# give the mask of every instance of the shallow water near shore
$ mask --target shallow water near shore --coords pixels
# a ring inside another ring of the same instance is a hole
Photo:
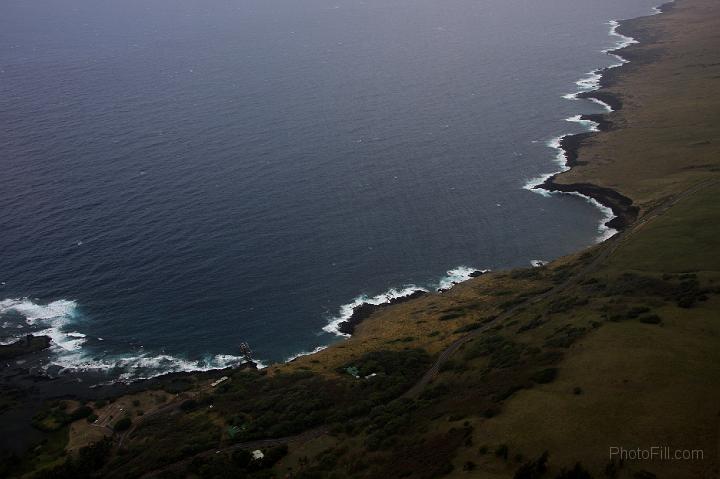
[[[395,291],[444,288],[476,269],[500,269],[555,258],[595,242],[604,213],[583,198],[569,195],[540,195],[523,188],[529,180],[559,170],[552,139],[594,127],[577,116],[606,111],[602,105],[562,98],[588,86],[591,71],[619,63],[616,57],[603,53],[624,41],[609,34],[608,20],[649,14],[658,0],[459,1],[318,1],[69,0],[65,2],[8,0],[0,10],[0,114],[6,126],[0,133],[0,337],[4,342],[31,331],[50,334],[55,343],[53,361],[65,367],[100,368],[113,377],[147,376],[162,371],[215,368],[237,363],[240,342],[248,342],[262,361],[280,361],[338,340],[324,328],[363,296],[371,300]]]

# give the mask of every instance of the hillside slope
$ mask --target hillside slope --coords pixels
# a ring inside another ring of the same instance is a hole
[[[317,354],[262,370],[236,370],[172,376],[147,385],[148,389],[105,401],[88,402],[85,398],[48,402],[34,420],[47,439],[23,456],[3,460],[4,475],[48,477],[158,477],[433,478],[437,477],[522,478],[618,477],[623,478],[712,478],[720,476],[720,153],[720,6],[716,0],[678,0],[666,14],[624,22],[621,30],[642,40],[622,53],[632,62],[605,77],[603,90],[623,105],[608,117],[611,129],[582,140],[577,165],[554,180],[561,184],[591,184],[619,191],[638,207],[639,217],[619,234],[604,243],[539,268],[490,273],[450,289],[378,310],[358,326],[353,337]],[[703,453],[692,460],[620,459],[610,448],[647,449],[657,446]],[[253,450],[261,450],[264,458],[252,458]]]

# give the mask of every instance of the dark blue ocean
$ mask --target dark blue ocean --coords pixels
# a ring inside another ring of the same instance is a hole
[[[52,362],[66,367],[101,368],[111,375],[146,376],[160,371],[213,367],[233,363],[241,342],[248,342],[263,362],[281,361],[340,339],[324,328],[362,294],[371,297],[412,285],[433,289],[464,278],[469,270],[529,266],[531,261],[556,258],[597,241],[604,213],[581,197],[545,196],[524,188],[529,180],[559,169],[551,139],[589,126],[565,120],[579,114],[604,111],[601,105],[564,99],[591,70],[618,63],[616,58],[601,52],[623,40],[609,34],[608,20],[649,14],[656,0],[5,0],[0,5],[0,337],[4,342],[31,331],[49,333],[55,340]]]

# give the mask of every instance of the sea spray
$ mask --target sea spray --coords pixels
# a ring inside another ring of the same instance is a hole
[[[45,371],[76,371],[112,374],[113,379],[124,382],[145,379],[172,372],[193,371],[204,371],[237,366],[247,363],[248,359],[243,356],[220,354],[195,360],[164,354],[154,354],[138,350],[135,354],[113,355],[101,355],[93,354],[84,347],[89,339],[86,334],[76,331],[81,315],[77,301],[62,299],[44,304],[38,301],[27,298],[10,298],[0,301],[0,315],[4,320],[2,325],[3,335],[2,344],[9,344],[28,334],[39,336],[47,336],[51,338],[50,360],[42,366]],[[252,360],[259,367],[265,367],[261,361]]]
[[[384,293],[375,296],[361,295],[356,297],[352,302],[342,305],[337,315],[330,318],[328,323],[323,329],[325,332],[348,338],[351,335],[342,331],[341,325],[351,320],[356,309],[364,305],[371,305],[378,306],[392,303],[420,292],[428,292],[431,290],[440,291],[444,291],[459,283],[466,281],[489,271],[466,266],[460,266],[447,271],[446,275],[437,282],[423,287],[412,284],[399,288],[392,288]]]
[[[630,45],[638,43],[636,39],[619,33],[620,21],[611,19],[607,24],[609,25],[609,36],[618,38],[614,46],[601,51],[616,58],[619,62],[600,69],[593,70],[574,83],[580,88],[575,92],[563,95],[563,99],[572,100],[586,99],[603,107],[607,113],[614,112],[613,108],[607,103],[592,96],[585,98],[579,95],[600,89],[602,76],[602,72],[610,69],[619,67],[629,62],[629,61],[616,52]],[[549,191],[540,187],[550,179],[560,173],[566,171],[570,168],[567,162],[567,153],[562,147],[562,139],[572,134],[567,134],[554,138],[548,142],[546,146],[558,150],[554,161],[559,164],[560,169],[554,172],[541,175],[525,182],[523,188],[545,196],[558,193],[563,194],[569,194],[563,192]],[[615,217],[612,210],[595,199],[577,192],[571,193],[588,201],[602,212],[603,218],[599,225],[597,242],[602,242],[616,234],[618,230],[608,227],[607,223]],[[599,123],[586,119],[581,115],[576,115],[565,119],[566,121],[580,124],[589,132],[599,132]],[[662,13],[662,9],[658,7],[653,7],[652,14]]]

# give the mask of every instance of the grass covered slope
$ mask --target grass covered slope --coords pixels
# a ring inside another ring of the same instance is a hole
[[[20,477],[305,478],[614,478],[719,478],[720,414],[720,196],[720,4],[715,0],[679,0],[668,14],[626,22],[623,28],[644,42],[626,52],[633,63],[613,71],[606,85],[624,107],[610,116],[613,128],[583,141],[576,167],[556,178],[557,182],[594,184],[616,189],[640,207],[640,217],[622,233],[600,245],[542,267],[487,274],[445,291],[381,309],[358,326],[353,337],[317,354],[263,370],[238,370],[173,376],[148,384],[147,390],[106,401],[50,400],[33,421],[47,437],[23,456],[3,456],[0,476]],[[703,451],[703,459],[691,461],[610,461],[610,447],[647,448],[656,446]]]
[[[607,116],[612,125],[611,129],[582,142],[579,164],[558,178],[559,183],[589,183],[613,189],[631,198],[642,208],[650,207],[670,195],[679,193],[702,179],[720,173],[720,50],[720,25],[717,2],[710,0],[679,0],[667,6],[667,14],[624,21],[618,31],[638,39],[640,43],[624,48],[620,54],[632,62],[604,74],[602,92],[618,99],[623,107]]]

